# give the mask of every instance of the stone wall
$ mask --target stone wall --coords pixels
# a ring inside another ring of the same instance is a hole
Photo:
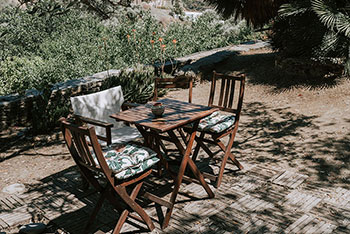
[[[17,94],[4,96],[0,96],[0,131],[16,126],[21,126],[28,127],[32,124],[34,107],[35,102],[39,102],[41,98],[41,93],[36,90],[27,90],[25,95],[19,95]],[[94,74],[94,75],[78,79],[66,81],[66,82],[55,84],[51,91],[49,102],[49,105],[55,105],[55,103],[64,103],[70,106],[70,102],[69,98],[72,96],[76,96],[100,91],[102,84],[107,81],[109,77],[115,77],[121,74],[121,70],[110,70]]]

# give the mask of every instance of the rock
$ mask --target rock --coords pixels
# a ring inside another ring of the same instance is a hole
[[[11,185],[10,185],[4,188],[3,188],[2,192],[12,194],[20,194],[24,192],[25,190],[25,186],[22,184],[16,183]]]
[[[149,3],[143,2],[142,1],[141,6],[144,10],[151,10],[151,5],[147,4]]]
[[[19,233],[28,234],[40,234],[44,232],[46,228],[46,225],[42,223],[32,223],[24,225],[19,228]]]

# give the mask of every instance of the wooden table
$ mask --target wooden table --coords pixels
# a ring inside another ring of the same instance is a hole
[[[174,188],[171,195],[170,201],[168,202],[152,194],[147,194],[147,198],[159,204],[167,207],[167,211],[161,228],[165,228],[168,226],[171,215],[182,180],[185,179],[201,184],[210,198],[214,197],[214,194],[204,179],[204,177],[190,157],[194,140],[196,135],[197,128],[200,120],[218,109],[205,106],[169,99],[164,99],[157,101],[162,103],[165,107],[165,111],[162,117],[157,118],[152,113],[150,108],[154,103],[150,103],[115,114],[111,115],[111,117],[119,121],[124,121],[135,125],[143,136],[147,145],[157,152],[165,168],[168,169],[168,165],[166,161],[161,155],[159,146],[161,139],[173,142],[183,156],[179,170],[174,178]],[[184,147],[174,132],[174,130],[180,128],[189,123],[192,123],[192,128],[189,132],[189,139],[186,146]],[[197,180],[184,176],[187,164]],[[168,133],[168,137],[159,133],[164,133]]]

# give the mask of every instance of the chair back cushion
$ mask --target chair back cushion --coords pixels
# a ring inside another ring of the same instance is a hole
[[[123,123],[118,123],[109,117],[112,114],[120,112],[122,103],[124,102],[123,94],[121,86],[116,87],[112,88],[102,91],[86,95],[78,96],[70,98],[74,114],[79,115],[90,118],[109,123],[113,123],[115,128],[119,128],[123,126]],[[104,134],[104,129],[100,127],[95,127],[97,134]]]

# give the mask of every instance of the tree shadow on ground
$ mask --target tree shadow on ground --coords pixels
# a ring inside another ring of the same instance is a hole
[[[317,175],[319,181],[334,185],[335,183],[344,184],[350,184],[350,182],[347,178],[350,167],[350,134],[340,136],[332,135],[326,132],[322,132],[317,124],[317,120],[318,116],[307,116],[295,113],[291,113],[288,109],[278,108],[270,108],[259,102],[245,103],[244,111],[238,132],[238,137],[233,148],[238,157],[251,163],[261,164],[261,163],[277,167],[281,166],[288,166],[308,175],[313,176]]]
[[[294,73],[289,72],[276,66],[276,59],[277,53],[259,53],[257,54],[242,54],[235,56],[231,56],[228,60],[217,67],[216,70],[220,72],[227,73],[234,71],[242,72],[246,74],[248,78],[250,83],[254,84],[269,85],[273,87],[275,91],[281,91],[285,90],[290,89],[297,86],[304,86],[310,88],[320,88],[331,87],[337,85],[338,79],[315,78],[311,78],[311,76],[306,74],[302,75],[302,76],[296,72]]]
[[[6,161],[19,155],[31,149],[36,147],[47,146],[47,147],[58,144],[58,143],[62,143],[62,139],[60,137],[60,132],[56,131],[52,131],[54,132],[50,132],[46,135],[31,136],[27,136],[23,134],[7,134],[3,132],[0,133],[0,162]],[[41,154],[44,156],[53,156],[52,154],[48,155]],[[56,155],[59,156],[61,155]]]

